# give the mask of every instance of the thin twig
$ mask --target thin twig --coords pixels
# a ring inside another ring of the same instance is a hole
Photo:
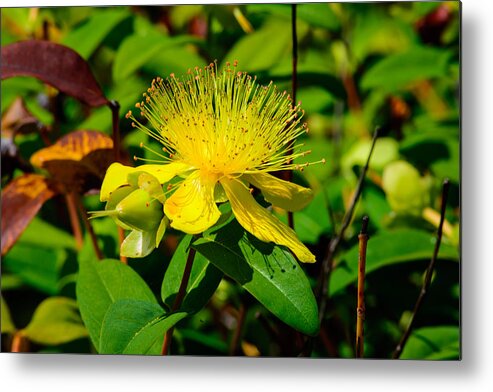
[[[441,203],[440,221],[437,232],[435,245],[432,257],[426,271],[424,281],[413,311],[410,321],[405,331],[393,353],[392,358],[397,359],[399,358],[410,335],[417,314],[420,309],[428,291],[430,285],[433,272],[436,262],[441,242],[443,225],[445,218],[446,205],[449,187],[450,184],[448,179],[445,179],[442,186]]]
[[[374,133],[371,147],[365,166],[360,174],[354,194],[348,209],[343,219],[338,235],[333,238],[329,243],[327,254],[322,263],[322,269],[317,288],[317,297],[319,305],[319,317],[320,321],[323,320],[326,309],[328,297],[330,275],[334,267],[334,255],[340,243],[344,236],[346,230],[349,226],[352,219],[357,202],[362,192],[364,181],[369,165],[370,161],[378,136],[379,128],[377,128]]]
[[[297,80],[297,73],[298,51],[298,46],[296,21],[297,17],[296,18],[297,4],[291,4],[291,13],[292,35],[292,97],[293,107],[296,106]],[[288,224],[290,228],[294,229],[294,217],[292,211],[288,211]],[[288,170],[288,181],[292,181],[293,177],[293,172]],[[288,151],[288,155],[293,155],[293,142],[291,144]]]
[[[80,224],[79,218],[77,212],[76,196],[74,192],[70,192],[65,194],[65,198],[69,215],[72,231],[76,242],[76,246],[79,251],[83,245],[83,241],[82,230]]]
[[[91,224],[88,218],[88,214],[78,194],[74,194],[74,200],[77,207],[84,223],[86,229],[90,237],[96,256],[99,260],[103,260],[104,256],[99,246],[97,241],[97,237]]]
[[[237,324],[230,345],[229,350],[229,354],[230,356],[237,355],[239,351],[237,351],[239,343],[244,322],[245,321],[246,309],[245,305],[242,303],[240,306],[238,313],[237,320]]]
[[[355,353],[357,358],[362,358],[364,355],[364,322],[366,314],[364,295],[365,269],[366,269],[366,254],[368,239],[368,227],[369,217],[364,215],[362,222],[362,226],[361,231],[358,237],[359,241],[358,277],[357,300],[357,312],[356,334]]]
[[[179,289],[172,306],[171,311],[172,313],[179,309],[185,296],[191,272],[196,251],[195,249],[190,247],[185,267]],[[174,329],[173,326],[166,331],[163,342],[161,353],[162,356],[168,355],[169,348],[171,344],[172,337]]]

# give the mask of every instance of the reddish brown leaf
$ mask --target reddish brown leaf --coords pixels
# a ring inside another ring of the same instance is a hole
[[[14,244],[30,222],[35,216],[43,204],[49,199],[59,192],[52,182],[41,175],[33,174],[25,174],[16,178],[6,186],[2,193],[1,214],[1,254],[4,255]]]
[[[47,170],[54,179],[64,184],[68,191],[74,191],[83,193],[90,189],[99,188],[102,180],[109,165],[114,161],[113,146],[113,140],[105,134],[94,131],[80,130],[71,133],[63,137],[51,146],[40,150],[31,156],[31,161],[32,165]]]
[[[37,40],[19,41],[1,48],[1,78],[4,79],[16,76],[30,76],[35,77],[65,93],[76,98],[90,106],[94,107],[104,105],[108,102],[93,75],[86,61],[75,51],[65,46],[47,41]]]
[[[19,133],[25,134],[35,132],[38,130],[39,121],[27,108],[22,97],[17,97],[7,110],[2,114],[1,127],[2,137],[12,137],[14,134]]]

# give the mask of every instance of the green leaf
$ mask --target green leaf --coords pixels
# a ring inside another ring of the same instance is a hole
[[[255,71],[266,70],[272,67],[279,62],[283,55],[289,53],[291,41],[291,34],[285,23],[278,23],[271,21],[255,32],[247,35],[240,39],[235,45],[224,57],[223,66],[226,61],[232,62],[237,59],[239,68],[243,71]]]
[[[11,334],[11,333],[15,332],[16,328],[12,320],[10,312],[6,302],[5,301],[3,297],[4,296],[0,296],[1,306],[1,333]]]
[[[297,4],[297,18],[306,22],[312,26],[334,30],[341,26],[338,18],[332,10],[331,5],[326,3],[324,4]],[[249,14],[258,13],[268,13],[274,15],[283,17],[290,20],[291,18],[291,5],[287,4],[248,4],[247,9]]]
[[[156,355],[160,353],[164,335],[166,331],[187,315],[186,313],[179,313],[165,314],[163,309],[155,303],[144,301],[127,299],[114,302],[110,307],[103,322],[101,333],[101,346],[100,353],[109,354],[145,354]]]
[[[366,271],[367,274],[379,269],[388,265],[419,260],[430,260],[432,256],[434,245],[434,235],[423,231],[408,229],[399,229],[399,230],[384,232],[369,239],[367,250]],[[358,254],[358,245],[356,245],[348,251],[340,256],[340,261],[331,276],[330,291],[330,296],[357,280]],[[438,259],[445,260],[443,259],[458,260],[459,255],[456,248],[442,243],[439,252]]]
[[[39,344],[52,345],[58,345],[89,336],[87,330],[83,324],[79,314],[76,301],[70,298],[60,297],[52,297],[43,301],[37,308],[32,319],[28,325],[24,330],[25,335],[32,341]]]
[[[76,288],[77,298],[82,318],[88,330],[92,341],[95,347],[99,350],[102,324],[106,313],[110,306],[119,299],[133,299],[156,303],[156,299],[150,289],[144,281],[133,269],[117,260],[106,259],[99,261],[95,261],[82,259],[80,262],[80,270]]]
[[[412,332],[401,354],[401,359],[418,359],[439,360],[454,359],[456,360],[460,358],[460,332],[458,327],[454,326],[436,326],[434,327],[423,327]]]
[[[63,249],[51,249],[18,242],[2,260],[2,268],[6,271],[13,272],[27,284],[49,295],[54,295],[58,293],[59,289],[58,283],[61,273],[62,268],[68,257],[67,251]]]
[[[128,9],[121,7],[111,7],[107,8],[101,8],[95,13],[83,24],[79,27],[69,32],[62,41],[62,43],[78,52],[83,58],[88,59],[111,31],[124,19],[130,16]]]
[[[116,81],[122,81],[133,73],[138,70],[164,50],[172,48],[178,48],[186,44],[198,41],[192,37],[184,36],[171,37],[156,33],[145,36],[135,35],[126,38],[120,46],[116,55],[113,66],[113,79]],[[195,66],[197,64],[190,64],[189,67]]]
[[[390,93],[404,89],[414,82],[421,81],[433,78],[444,77],[447,71],[447,66],[450,56],[450,52],[439,49],[424,47],[415,47],[403,53],[400,53],[385,57],[366,72],[362,79],[361,84],[362,88],[366,90],[374,88],[380,88]]]
[[[335,30],[340,27],[340,23],[339,19],[332,9],[331,4],[325,3],[314,3],[312,4],[298,4],[297,9],[297,17],[315,27],[326,28],[324,29]]]
[[[74,236],[67,232],[37,217],[35,217],[30,223],[20,238],[23,243],[45,248],[55,248],[76,249]]]
[[[205,233],[203,237],[193,242],[192,246],[218,268],[240,284],[271,312],[288,325],[308,335],[315,335],[319,328],[317,304],[308,280],[303,271],[294,258],[287,250],[275,245],[262,242],[245,232],[237,222],[233,221],[216,232]]]
[[[194,259],[185,297],[179,310],[189,313],[195,313],[204,307],[214,293],[222,279],[223,273],[208,261],[205,257],[196,252]],[[174,253],[171,261],[167,269],[162,283],[161,292],[161,296],[164,303],[171,309],[180,285],[189,252],[189,246],[193,236],[187,235],[182,240]]]

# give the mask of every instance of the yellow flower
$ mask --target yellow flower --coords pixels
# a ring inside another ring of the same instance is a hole
[[[296,211],[305,207],[311,200],[313,195],[311,190],[277,178],[269,173],[276,171],[302,169],[309,164],[297,165],[292,163],[294,159],[308,154],[297,150],[301,145],[293,145],[296,138],[307,131],[306,125],[300,122],[303,113],[299,105],[293,107],[289,95],[279,92],[271,82],[268,86],[259,86],[251,76],[236,70],[236,64],[218,72],[216,65],[196,69],[180,80],[172,74],[165,80],[157,77],[144,95],[143,101],[136,104],[146,122],[136,120],[130,111],[126,117],[134,120],[132,124],[163,144],[162,164],[146,164],[133,169],[116,163],[107,172],[101,192],[101,200],[106,201],[113,190],[126,183],[128,174],[137,170],[151,174],[163,185],[178,175],[181,181],[168,186],[170,196],[164,201],[164,212],[173,228],[192,234],[202,233],[215,224],[221,214],[216,203],[229,201],[236,219],[244,229],[263,241],[271,242],[288,247],[301,262],[315,262],[315,257],[297,237],[296,233],[255,201],[250,190],[251,184],[259,189],[267,202],[289,211]]]

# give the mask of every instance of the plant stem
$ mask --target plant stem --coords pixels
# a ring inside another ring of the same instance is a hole
[[[114,154],[114,158],[116,162],[120,162],[120,145],[119,122],[119,112],[120,106],[118,102],[114,100],[108,102],[108,105],[111,110],[112,114],[112,134]]]
[[[296,106],[297,80],[297,68],[298,56],[297,33],[296,18],[297,4],[291,4],[291,13],[292,35],[292,100],[292,107]],[[292,229],[294,229],[294,217],[292,211],[288,211],[288,226]],[[294,147],[292,142],[288,150],[288,155],[292,155]],[[288,172],[288,181],[292,181],[293,177],[293,173],[290,169]]]
[[[357,313],[356,336],[355,353],[357,358],[362,358],[364,355],[364,327],[365,313],[364,288],[366,261],[366,254],[368,239],[368,233],[367,233],[369,218],[368,216],[364,216],[362,222],[362,228],[358,237],[359,241],[358,277],[357,302]]]
[[[76,242],[76,246],[79,251],[83,247],[83,239],[82,232],[79,219],[77,212],[76,196],[74,192],[70,192],[65,194],[65,198],[69,215],[71,225],[73,234]]]
[[[30,345],[29,341],[25,335],[24,334],[22,330],[17,330],[14,334],[12,338],[11,348],[11,352],[29,352]]]
[[[365,166],[360,174],[354,194],[348,209],[345,215],[339,232],[329,243],[327,254],[322,263],[322,269],[317,288],[317,297],[319,305],[319,321],[323,320],[327,305],[329,285],[330,275],[334,267],[334,259],[335,253],[343,237],[346,230],[349,226],[352,219],[357,202],[361,195],[365,177],[367,172],[372,154],[378,137],[379,129],[377,128],[374,133],[371,147]]]
[[[402,337],[393,353],[392,358],[397,359],[399,358],[409,337],[417,314],[420,309],[429,289],[434,268],[438,255],[441,242],[443,226],[445,219],[445,215],[446,205],[449,187],[450,184],[448,179],[445,179],[442,186],[441,203],[440,221],[437,232],[434,250],[432,257],[426,271],[424,281],[413,311],[410,321]]]
[[[118,227],[118,232],[120,247],[125,238],[125,233],[124,229],[119,226]],[[127,257],[120,254],[120,261],[125,264],[128,264],[128,260]]]
[[[192,248],[190,248],[185,267],[179,289],[172,306],[171,312],[174,312],[179,309],[185,296],[192,268],[196,250]],[[164,338],[161,354],[162,356],[168,355],[169,348],[171,344],[172,337],[174,329],[173,326],[166,331]]]
[[[86,229],[90,237],[96,256],[100,261],[104,258],[103,254],[99,246],[97,241],[97,237],[89,220],[87,212],[79,196],[74,193],[74,200],[77,207],[84,223]]]

